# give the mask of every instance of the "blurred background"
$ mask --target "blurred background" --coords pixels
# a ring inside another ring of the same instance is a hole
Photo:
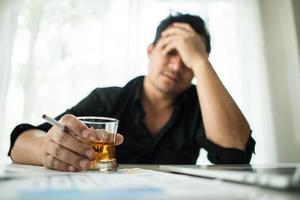
[[[10,160],[7,156],[11,131],[19,123],[30,123],[36,125],[42,123],[41,115],[45,113],[55,116],[76,104],[96,87],[122,86],[131,79],[147,72],[146,46],[154,39],[155,29],[159,22],[170,14],[180,12],[200,15],[206,22],[212,38],[212,49],[210,60],[219,76],[247,118],[253,131],[253,136],[257,142],[256,151],[251,163],[256,164],[300,162],[300,61],[299,57],[300,41],[300,1],[296,0],[108,0],[53,0],[49,1],[37,0],[0,0],[0,162],[6,162]],[[197,164],[207,164],[206,152],[202,150]]]

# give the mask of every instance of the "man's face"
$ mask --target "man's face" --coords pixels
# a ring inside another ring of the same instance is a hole
[[[152,45],[152,44],[148,46],[149,67],[149,71],[147,76],[154,87],[159,91],[167,95],[172,96],[176,96],[178,95],[190,86],[193,76],[193,72],[188,68],[185,65],[182,61],[180,56],[177,50],[175,48],[166,54],[162,52],[163,48],[159,44],[160,40],[159,39],[156,45]]]

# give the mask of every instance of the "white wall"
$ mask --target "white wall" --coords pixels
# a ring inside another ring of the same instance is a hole
[[[296,20],[300,20],[294,17],[300,14],[293,13],[299,11],[299,4],[293,4],[292,0],[265,0],[263,1],[259,1],[261,16],[264,41],[264,48],[265,64],[267,75],[268,84],[270,91],[270,107],[272,111],[271,115],[271,122],[274,128],[272,131],[275,137],[274,143],[276,151],[272,154],[276,155],[275,162],[300,162],[300,102],[300,77],[299,54],[299,39],[297,35]],[[270,119],[261,119],[268,122]],[[292,6],[298,6],[298,9]]]

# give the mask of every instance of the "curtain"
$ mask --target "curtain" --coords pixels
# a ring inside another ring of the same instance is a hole
[[[5,104],[6,106],[9,79],[10,77],[13,46],[17,25],[17,19],[18,15],[22,2],[21,0],[17,0],[3,1],[1,0],[0,3],[0,139],[0,163],[3,158],[4,151],[7,151],[7,146],[3,141],[7,142],[8,136],[4,131],[7,127],[5,123]]]

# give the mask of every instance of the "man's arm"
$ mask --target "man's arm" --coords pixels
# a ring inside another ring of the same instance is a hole
[[[194,74],[196,78],[197,82],[196,86],[201,109],[204,126],[207,138],[211,141],[223,147],[228,148],[236,148],[242,150],[244,150],[250,135],[250,129],[249,125],[247,121],[238,107],[218,77],[213,68],[209,62],[202,65],[200,61],[198,66],[194,68]]]
[[[207,139],[218,145],[227,148],[236,148],[244,151],[249,138],[250,132],[249,124],[236,104],[218,77],[208,59],[208,54],[206,51],[204,39],[197,34],[190,25],[182,23],[175,23],[171,25],[173,26],[162,33],[165,45],[165,53],[169,52],[172,49],[177,49],[185,66],[191,70],[192,70],[197,80],[197,91],[205,130]]]
[[[37,129],[31,129],[22,133],[17,139],[11,152],[11,157],[14,162],[24,164],[42,165],[41,152],[41,148],[43,144],[46,134],[45,132]]]
[[[94,158],[95,154],[94,150],[88,145],[74,137],[70,134],[61,130],[58,127],[54,126],[48,130],[47,134],[40,130],[36,129],[30,129],[23,132],[18,137],[11,151],[11,156],[14,162],[19,163],[28,164],[43,165],[48,168],[64,171],[77,171],[87,169],[89,164],[89,160]],[[89,136],[88,128],[77,119],[74,115],[66,114],[59,119],[60,123],[72,130],[75,134],[83,140]]]
[[[87,144],[68,133],[61,130],[54,125],[46,134],[42,131],[37,129],[28,129],[20,134],[11,150],[11,157],[14,162],[19,163],[26,164],[43,165],[48,168],[64,171],[77,171],[87,169],[89,166],[89,160],[93,159],[95,155],[95,151]],[[87,127],[74,116],[66,113],[60,120],[60,123],[67,127],[79,137],[83,140],[89,137],[90,133]],[[123,137],[119,134],[116,135],[116,145],[123,143]]]

